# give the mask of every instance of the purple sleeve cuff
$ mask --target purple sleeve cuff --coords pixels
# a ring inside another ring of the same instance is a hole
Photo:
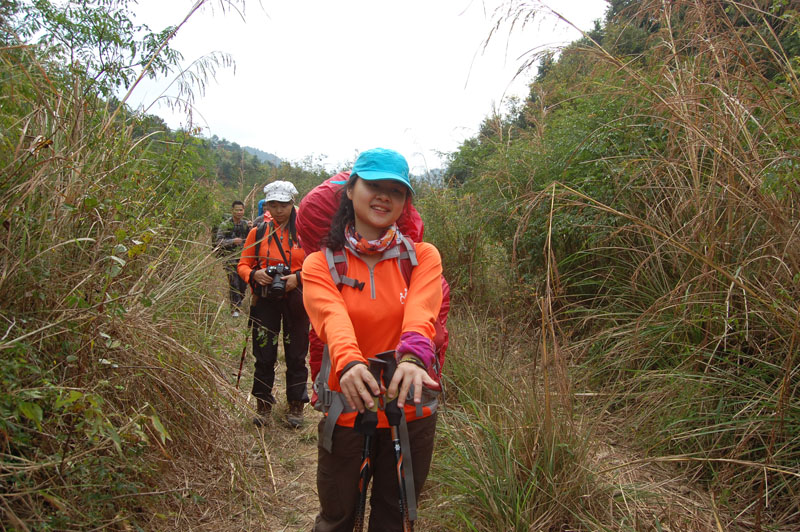
[[[400,336],[400,341],[395,350],[398,361],[404,355],[410,354],[415,356],[425,364],[426,368],[430,368],[435,360],[434,345],[432,341],[426,337],[416,332],[405,332]]]

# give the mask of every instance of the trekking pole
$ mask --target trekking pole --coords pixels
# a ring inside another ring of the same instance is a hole
[[[403,451],[400,443],[399,430],[399,426],[401,422],[401,418],[404,414],[397,404],[397,397],[385,404],[385,412],[390,428],[390,432],[395,456],[396,472],[398,481],[399,497],[399,504],[403,528],[403,532],[409,532],[413,531],[413,524],[409,518],[409,510],[407,494],[405,483],[405,476],[403,470]],[[385,364],[383,374],[383,381],[386,388],[388,389],[394,374],[397,365],[394,351],[389,351],[377,355]]]
[[[354,430],[364,435],[364,441],[362,453],[362,461],[360,469],[359,486],[359,498],[357,503],[354,524],[353,532],[362,532],[366,505],[366,498],[368,486],[372,474],[371,467],[371,451],[372,439],[376,432],[378,420],[377,413],[377,403],[376,404],[376,411],[367,410],[357,415],[354,425]],[[380,386],[380,378],[382,361],[374,359],[370,359],[369,368],[372,375]],[[374,400],[377,402],[377,396]]]
[[[238,391],[243,368],[243,364],[245,359],[247,348],[249,341],[249,335],[248,333],[241,354],[240,362],[237,375],[236,384],[236,388]],[[249,333],[249,329],[248,332]]]
[[[237,373],[236,388],[238,391],[241,375],[242,375],[243,365],[246,355],[247,348],[251,334],[252,326],[252,318],[250,314],[252,313],[248,312],[248,323],[247,325],[245,342],[241,354],[239,368]]]

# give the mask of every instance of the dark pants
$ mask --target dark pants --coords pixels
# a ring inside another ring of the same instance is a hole
[[[239,276],[235,265],[226,265],[226,270],[229,286],[229,300],[232,310],[239,310],[246,290],[247,286],[243,279]]]
[[[314,525],[314,532],[349,532],[353,530],[356,506],[359,496],[359,484],[364,436],[351,428],[336,425],[333,434],[333,454],[318,446],[317,485],[321,508]],[[399,506],[399,489],[395,466],[395,458],[389,429],[379,429],[373,440],[371,459],[373,473],[370,503],[369,532],[402,531],[402,521]],[[432,457],[437,415],[433,415],[408,423],[415,491],[418,499],[429,471]],[[324,417],[319,426],[319,441],[322,441],[322,432],[325,421]]]
[[[271,301],[260,298],[256,306],[250,308],[250,316],[253,323],[252,337],[255,362],[254,379],[252,393],[254,397],[275,404],[275,399],[272,393],[275,376],[275,366],[278,354],[278,339],[283,321],[283,342],[286,364],[286,392],[288,401],[308,402],[307,386],[308,374],[306,359],[308,348],[308,340],[309,320],[302,302],[302,293],[298,290],[292,290],[281,300]]]

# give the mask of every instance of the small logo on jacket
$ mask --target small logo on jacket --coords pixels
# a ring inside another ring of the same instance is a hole
[[[400,298],[400,304],[403,305],[404,305],[405,302],[407,297],[408,289],[409,288],[405,288],[404,291],[399,294]]]

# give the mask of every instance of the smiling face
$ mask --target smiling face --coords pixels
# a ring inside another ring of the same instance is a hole
[[[266,202],[266,207],[274,222],[279,226],[284,225],[289,220],[294,203],[293,201],[283,202],[275,200]]]
[[[355,218],[355,229],[363,237],[369,240],[375,240],[381,237],[385,230],[397,221],[401,214],[406,201],[408,190],[404,184],[393,180],[380,180],[368,181],[358,178],[352,187],[347,189],[347,196],[353,203]]]

